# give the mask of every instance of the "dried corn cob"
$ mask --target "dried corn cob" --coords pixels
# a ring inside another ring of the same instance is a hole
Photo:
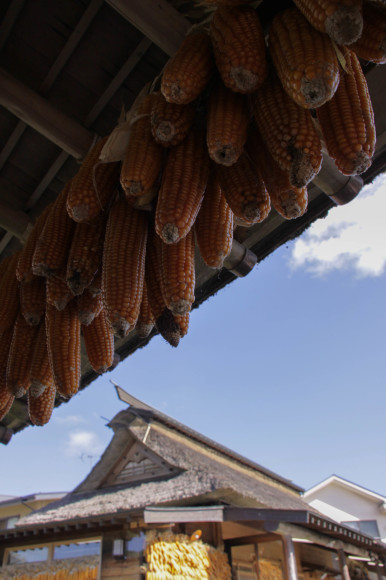
[[[139,315],[136,326],[136,333],[140,338],[144,338],[148,337],[152,330],[155,324],[155,319],[153,313],[151,309],[149,300],[148,296],[146,279],[145,279],[143,288],[143,292]]]
[[[75,226],[74,222],[70,218],[67,213],[66,207],[67,196],[72,183],[70,181],[62,190],[55,202],[48,215],[43,229],[37,241],[32,261],[32,270],[35,275],[44,276],[48,277],[58,273],[66,267],[68,253],[71,243]]]
[[[0,407],[0,421],[7,415],[11,408],[15,398],[12,394],[11,395],[4,385],[4,387],[3,388],[0,384],[0,401],[3,397],[2,395],[4,392],[4,405]]]
[[[38,327],[38,329],[32,353],[31,367],[30,372],[30,387],[28,391],[28,396],[39,397],[44,391],[48,387],[53,383],[53,376],[49,361],[47,343],[45,319]]]
[[[175,147],[170,151],[164,171],[156,208],[155,223],[156,231],[165,243],[171,244],[176,243],[188,234],[193,225],[202,202],[203,197],[207,182],[209,170],[209,158],[206,146],[204,133],[199,129],[195,128],[181,144]]]
[[[102,281],[104,308],[115,333],[123,338],[135,326],[139,313],[142,296],[145,265],[145,258],[147,235],[147,217],[145,213],[134,209],[124,199],[120,199],[113,206],[110,212],[107,224],[103,256],[103,264]]]
[[[154,317],[155,321],[159,318],[166,307],[161,288],[162,278],[161,248],[163,243],[161,239],[156,233],[153,227],[149,227],[149,233],[146,251],[145,272],[146,285],[147,289],[149,304]]]
[[[31,390],[28,391],[28,409],[29,417],[32,423],[37,426],[42,426],[48,423],[52,415],[55,403],[56,389],[54,381],[52,380],[43,393],[36,397],[32,396]]]
[[[37,333],[38,327],[27,324],[22,314],[19,313],[15,322],[11,345],[7,364],[6,379],[6,384],[9,391],[17,398],[23,396],[27,391],[30,385],[30,371],[32,359],[32,354],[34,343]]]
[[[368,3],[363,3],[363,17],[364,23],[362,35],[356,42],[350,45],[350,49],[354,51],[357,56],[365,60],[380,64],[386,63],[386,4],[379,6]]]
[[[156,98],[153,104],[150,117],[152,134],[156,142],[165,147],[175,146],[185,139],[192,125],[194,119],[196,107],[194,102],[184,105],[167,102],[161,93],[157,93]]]
[[[218,166],[217,171],[217,178],[224,196],[234,215],[249,225],[263,221],[268,215],[271,209],[269,196],[266,189],[263,181],[257,172],[247,155],[243,154],[235,164],[229,167],[222,166]]]
[[[78,318],[76,305],[73,299],[62,312],[58,310],[53,306],[47,303],[46,318],[47,345],[50,364],[57,392],[65,398],[70,398],[77,392],[79,387],[81,367],[80,348],[81,343],[80,336],[80,322]]]
[[[195,277],[195,271],[194,250],[195,244],[193,231],[191,229],[188,234],[176,244],[168,244],[162,243],[161,248],[161,256],[162,272],[161,289],[166,306],[176,315],[183,315],[187,312],[189,312],[194,301]]]
[[[99,160],[100,153],[108,138],[104,137],[94,145],[85,158],[79,170],[72,180],[67,199],[67,210],[70,217],[77,222],[90,222],[103,211],[109,207],[114,197],[119,181],[119,169],[120,167],[118,163],[101,163]]]
[[[43,230],[47,218],[54,204],[50,203],[44,210],[37,219],[32,229],[24,246],[21,251],[16,269],[16,276],[19,281],[32,279],[34,276],[32,269],[32,261],[36,246],[37,241]]]
[[[279,12],[274,18],[270,28],[269,37],[269,47],[271,56],[282,85],[290,97],[299,105],[306,108],[314,108],[323,104],[333,96],[339,84],[339,67],[334,47],[329,37],[315,30],[301,13],[295,7]]]
[[[143,195],[137,196],[132,196],[126,193],[126,199],[129,204],[134,208],[139,210],[148,211],[153,211],[154,207],[153,201],[158,194],[160,185],[158,178],[156,181],[147,193]]]
[[[52,276],[46,279],[46,299],[47,303],[53,306],[59,310],[63,310],[73,297],[73,295],[70,289],[67,284],[65,277],[65,272],[61,271],[57,276]]]
[[[376,135],[373,111],[367,84],[357,57],[354,52],[346,48],[344,55],[348,72],[342,72],[340,84],[333,98],[328,103],[317,109],[318,118],[328,152],[338,168],[343,174],[350,175],[363,173],[371,164],[375,147]]]
[[[19,291],[20,289],[20,306],[21,312],[28,324],[33,325],[38,325],[42,319],[44,319],[46,304],[46,290],[45,279],[41,277],[36,276],[29,280],[24,280],[20,282]]]
[[[13,327],[11,327],[2,334],[0,334],[0,416],[5,416],[9,409],[8,405],[12,404],[14,397],[7,388],[6,383],[6,373],[7,365],[13,332]]]
[[[2,263],[4,270],[0,283],[0,334],[13,325],[19,309],[19,284],[16,277],[16,267],[20,252],[4,259]]]
[[[78,315],[81,324],[86,326],[92,323],[95,318],[99,316],[103,306],[102,294],[100,293],[94,296],[86,289],[81,295],[77,297],[77,301]]]
[[[231,250],[233,237],[233,213],[222,193],[218,180],[212,177],[208,183],[203,202],[195,224],[195,231],[197,244],[202,258],[206,265],[212,268],[222,268],[224,259],[228,256]]]
[[[161,91],[163,95],[168,102],[179,104],[187,104],[193,101],[201,94],[211,77],[214,66],[213,57],[210,39],[206,33],[202,31],[198,31],[186,36],[175,55],[167,63],[163,71],[161,82]]]
[[[295,5],[304,15],[313,27],[319,31],[328,34],[337,44],[346,45],[353,43],[361,36],[363,27],[362,10],[362,0],[294,0]]]
[[[141,196],[146,194],[150,190],[157,179],[162,166],[164,152],[162,146],[155,142],[151,132],[150,115],[153,104],[156,97],[153,93],[146,96],[138,109],[137,115],[133,120],[129,142],[126,150],[121,169],[120,180],[122,187],[128,196]]]
[[[97,373],[102,374],[113,364],[114,350],[114,335],[105,313],[102,309],[98,316],[96,316],[90,324],[86,326],[82,326],[83,337],[88,358],[91,366]]]
[[[106,215],[102,213],[89,223],[78,223],[75,228],[74,236],[71,245],[67,263],[66,280],[69,287],[74,295],[80,295],[84,290],[92,281],[102,261],[103,245],[106,222]]]
[[[267,64],[265,52],[265,44],[263,31],[257,12],[249,7],[242,6],[234,8],[220,7],[215,11],[211,24],[211,36],[216,64],[225,85],[233,91],[243,93],[253,93],[264,81],[267,74]]]
[[[207,143],[209,155],[216,163],[228,166],[236,162],[242,153],[247,136],[247,130],[249,122],[249,114],[248,105],[244,95],[238,94],[225,87],[221,82],[218,82],[211,92],[208,105],[207,130]]]
[[[157,328],[163,338],[173,347],[177,347],[181,338],[187,334],[189,323],[190,313],[188,312],[183,315],[174,315],[167,307],[162,313],[162,314],[157,320]]]
[[[256,127],[252,124],[247,143],[247,151],[251,160],[258,172],[262,177],[270,197],[272,205],[279,214],[286,219],[293,219],[299,217],[304,214],[307,209],[308,199],[307,187],[297,189],[290,184],[288,173],[282,170],[275,161],[267,149]]]
[[[294,186],[299,188],[303,187],[314,178],[320,169],[322,160],[321,143],[313,124],[310,112],[299,106],[289,97],[282,87],[276,75],[271,74],[262,87],[256,92],[253,102],[254,115],[261,135],[270,152],[280,167],[290,175],[290,183]]]

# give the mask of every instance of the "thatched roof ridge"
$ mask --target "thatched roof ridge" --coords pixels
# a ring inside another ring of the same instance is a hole
[[[178,469],[178,473],[166,479],[135,484],[117,486],[86,491],[81,485],[61,500],[50,504],[44,508],[20,520],[18,527],[37,527],[72,521],[123,515],[129,516],[131,512],[153,505],[198,505],[204,503],[229,503],[233,505],[279,509],[310,509],[295,491],[267,478],[252,468],[240,465],[219,453],[181,435],[176,437],[172,429],[166,427],[153,418],[148,422],[131,410],[118,414],[112,423],[117,436],[123,430],[129,430],[133,440],[144,441],[147,448]],[[103,470],[103,457],[85,481],[89,483],[92,476],[96,482],[95,470]],[[108,457],[108,448],[103,456]]]

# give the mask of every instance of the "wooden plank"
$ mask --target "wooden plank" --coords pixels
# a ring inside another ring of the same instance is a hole
[[[0,70],[0,103],[12,113],[56,144],[65,151],[79,160],[84,157],[92,144],[94,138],[93,134],[56,108],[38,94],[15,79],[4,70]]]
[[[205,507],[179,508],[152,508],[154,507],[145,508],[144,513],[144,519],[145,523],[192,522],[222,522],[224,507],[203,506]]]
[[[155,44],[161,48],[165,53],[171,56],[175,53],[184,38],[187,31],[190,27],[190,23],[175,9],[165,0],[136,0],[107,0],[108,4],[120,14],[124,18],[130,22]]]
[[[3,19],[0,29],[0,52],[4,46],[7,41],[9,36],[16,21],[20,14],[25,3],[25,0],[13,0],[9,5],[8,9]]]
[[[294,510],[255,508],[229,507],[224,507],[224,521],[252,521],[277,522],[306,523],[308,522],[308,510]]]
[[[85,121],[85,126],[88,127],[92,125],[104,108],[132,71],[142,58],[151,45],[151,40],[144,38],[129,57],[118,73],[91,110]]]
[[[103,0],[92,0],[74,29],[58,57],[55,61],[52,66],[40,87],[40,91],[44,93],[50,89],[82,38],[84,34],[102,5]]]

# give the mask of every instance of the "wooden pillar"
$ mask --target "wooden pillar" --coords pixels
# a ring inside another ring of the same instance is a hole
[[[349,570],[346,557],[344,550],[340,549],[338,551],[339,561],[342,577],[343,580],[351,580],[350,577]]]
[[[284,552],[285,562],[285,570],[286,580],[297,580],[298,578],[297,573],[297,569],[295,551],[294,544],[290,535],[283,535],[282,538]]]
[[[378,564],[376,565],[376,569],[378,580],[384,580],[383,573],[382,575],[382,570]]]
[[[255,557],[254,566],[257,580],[260,580],[260,576],[259,559],[259,545],[257,544],[255,544]]]

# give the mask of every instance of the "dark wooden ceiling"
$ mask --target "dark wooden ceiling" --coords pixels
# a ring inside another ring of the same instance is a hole
[[[11,0],[0,4],[0,258],[15,251],[24,241],[35,218],[49,202],[53,200],[77,170],[81,161],[96,137],[109,134],[118,122],[122,109],[128,110],[142,88],[157,77],[170,56],[174,54],[190,26],[206,15],[200,2],[176,0]],[[295,236],[334,205],[334,201],[323,192],[335,193],[348,185],[358,189],[362,183],[360,179],[343,177],[327,159],[321,172],[309,189],[310,207],[305,217],[286,223],[275,211],[261,224],[248,229],[238,228],[236,239],[261,259],[287,240]],[[385,75],[383,68],[366,65],[366,71],[375,110],[378,139],[374,165],[362,178],[367,182],[384,169],[386,153]],[[235,279],[235,274],[225,269],[219,274],[205,267],[197,257],[196,306],[224,285]],[[13,409],[1,423],[0,427],[16,432],[28,424],[25,400],[15,401]],[[268,23],[274,12],[290,4],[292,0],[281,0],[274,3],[264,0],[258,9],[264,23]],[[122,358],[143,344],[133,332],[115,345]],[[94,379],[95,375],[84,360],[82,375],[82,388]],[[345,190],[337,195],[336,200],[342,200],[346,194]]]

